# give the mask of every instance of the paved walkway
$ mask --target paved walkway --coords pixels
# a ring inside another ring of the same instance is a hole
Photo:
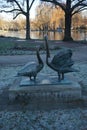
[[[0,56],[0,65],[11,64],[24,64],[30,61],[31,61],[32,58],[32,61],[36,59],[37,59],[35,55],[15,55],[13,56]],[[87,46],[79,46],[81,47],[79,47],[74,48],[73,46],[73,57],[74,61],[77,61],[75,62],[79,61],[84,62],[82,61],[87,61]],[[42,59],[45,59],[45,54],[41,54]]]

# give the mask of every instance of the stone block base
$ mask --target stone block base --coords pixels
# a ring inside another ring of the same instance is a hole
[[[66,84],[62,83],[64,84],[59,83],[61,84],[46,84],[34,85],[20,86],[21,78],[17,78],[13,83],[13,84],[9,89],[9,100],[13,101],[14,100],[19,97],[24,97],[25,100],[25,98],[29,99],[28,98],[32,100],[33,99],[40,101],[38,100],[42,101],[40,100],[50,101],[52,100],[60,102],[61,101],[73,101],[81,99],[81,89],[80,85],[76,82],[74,82],[74,81],[68,84],[64,83]]]

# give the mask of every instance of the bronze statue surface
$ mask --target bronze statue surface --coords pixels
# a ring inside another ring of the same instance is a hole
[[[67,73],[77,71],[73,68],[72,67],[72,66],[74,63],[72,59],[71,60],[72,54],[72,50],[70,49],[59,49],[56,55],[54,55],[53,59],[50,61],[49,62],[50,55],[49,51],[48,40],[47,36],[45,36],[45,40],[46,52],[46,64],[52,69],[58,73],[58,80],[60,81],[64,79],[64,74]]]
[[[66,73],[78,71],[73,68],[72,67],[74,63],[72,59],[72,50],[68,48],[66,49],[63,48],[59,49],[56,55],[54,55],[54,57],[50,59],[50,55],[48,43],[48,38],[49,37],[45,36],[45,40],[46,52],[46,62],[47,66],[51,68],[53,70],[57,72],[58,76],[58,81],[64,80],[64,74]],[[43,60],[42,60],[40,55],[39,52],[40,51],[41,47],[39,47],[36,52],[36,54],[38,62],[36,63],[37,62],[32,62],[32,61],[27,63],[18,73],[18,76],[22,76],[29,77],[31,81],[32,80],[35,81],[38,73],[43,69],[44,65]]]
[[[37,49],[37,52],[36,53],[38,62],[37,63],[35,62],[29,62],[24,66],[23,67],[18,73],[18,76],[23,76],[31,78],[30,79],[30,80],[34,80],[35,81],[38,73],[43,69],[44,65],[44,64],[41,58],[39,53],[40,49],[41,48]],[[33,76],[33,79],[32,78]]]

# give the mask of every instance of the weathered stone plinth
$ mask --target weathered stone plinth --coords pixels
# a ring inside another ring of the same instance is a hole
[[[22,96],[25,97],[26,97],[30,99],[41,100],[39,101],[43,100],[52,101],[50,100],[63,101],[71,101],[81,99],[81,89],[80,85],[76,82],[72,81],[68,82],[63,81],[63,82],[56,84],[58,83],[53,84],[51,83],[47,80],[43,80],[41,84],[33,83],[35,82],[31,81],[32,82],[31,86],[29,82],[28,84],[29,80],[28,78],[28,80],[24,80],[24,82],[21,78],[17,78],[14,82],[12,86],[10,87],[9,92],[9,99],[11,100],[15,100],[17,96],[18,97]]]

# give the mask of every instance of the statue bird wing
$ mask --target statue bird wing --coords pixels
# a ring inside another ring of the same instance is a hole
[[[71,58],[72,54],[72,52],[70,49],[68,50],[61,49],[63,50],[59,50],[58,52],[53,58],[51,62],[52,64],[56,64],[54,65],[59,67],[63,66],[69,66],[73,65],[73,62]]]
[[[28,73],[32,71],[35,71],[37,66],[37,63],[35,62],[30,62],[28,63],[22,67],[20,71],[17,73]]]

